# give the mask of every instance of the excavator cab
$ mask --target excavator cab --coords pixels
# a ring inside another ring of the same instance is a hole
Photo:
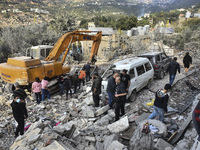
[[[28,57],[37,58],[41,60],[45,60],[45,59],[49,54],[51,50],[53,47],[54,46],[46,45],[40,45],[36,46],[32,46],[32,47],[27,49],[26,52],[26,56]]]

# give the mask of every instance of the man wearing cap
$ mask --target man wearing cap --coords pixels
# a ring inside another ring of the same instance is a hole
[[[95,106],[95,107],[99,107],[99,100],[100,100],[99,96],[101,93],[102,78],[97,74],[99,73],[94,73],[93,78],[92,76],[93,81],[92,88],[93,95],[93,99]]]
[[[127,74],[127,70],[125,69],[123,69],[122,73],[120,77],[121,77],[121,81],[123,82],[127,92],[128,92],[128,91],[130,84],[130,75]]]
[[[72,75],[72,82],[74,86],[74,93],[76,93],[78,84],[79,84],[78,72],[76,71],[74,75]]]

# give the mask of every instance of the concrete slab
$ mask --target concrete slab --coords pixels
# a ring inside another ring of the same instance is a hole
[[[170,144],[164,140],[162,139],[160,137],[154,147],[156,150],[164,150],[169,147],[173,149],[175,148]]]
[[[119,150],[123,150],[124,146],[123,144],[122,144],[118,141],[114,141],[108,146],[107,150],[117,150],[115,149]]]
[[[147,119],[150,115],[150,113],[143,113],[142,115],[135,119],[136,124],[139,125],[140,122]]]

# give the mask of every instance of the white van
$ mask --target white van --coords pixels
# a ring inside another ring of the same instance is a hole
[[[127,96],[131,101],[134,101],[136,98],[136,92],[137,92],[143,88],[145,87],[149,88],[151,83],[152,80],[153,82],[154,74],[154,70],[150,61],[148,60],[150,59],[139,57],[135,57],[133,58],[128,58],[124,60],[114,63],[110,68],[106,70],[102,76],[103,79],[102,84],[102,94],[107,94],[106,91],[108,79],[115,73],[122,73],[123,68],[124,69],[128,70],[127,73],[128,74],[129,74],[131,78],[131,82]]]

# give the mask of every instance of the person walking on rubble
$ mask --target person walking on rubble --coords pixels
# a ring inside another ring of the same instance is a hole
[[[187,73],[189,69],[190,65],[191,63],[192,65],[192,58],[189,54],[189,52],[186,52],[186,54],[183,59],[183,61],[185,69],[185,73]]]
[[[63,94],[64,90],[64,86],[63,82],[64,84],[64,79],[63,75],[61,75],[57,77],[57,80],[59,84],[60,88],[60,93],[59,93],[61,97]]]
[[[99,95],[101,94],[101,90],[102,80],[101,76],[98,75],[98,73],[94,73],[93,78],[92,76],[93,82],[92,87],[93,99],[95,106],[95,107],[99,107],[99,102],[100,100]]]
[[[41,84],[42,86],[42,101],[44,101],[45,97],[46,95],[49,101],[50,99],[50,93],[48,87],[49,81],[48,83],[48,79],[50,78],[46,77],[42,80]]]
[[[89,61],[85,66],[84,64],[83,70],[86,70],[86,82],[90,81],[90,71],[91,65],[90,67]]]
[[[70,77],[68,75],[64,82],[64,85],[66,89],[66,100],[68,100],[68,94],[70,90],[70,96],[72,97],[71,83]]]
[[[72,82],[74,86],[74,93],[76,93],[77,89],[77,87],[79,84],[78,72],[76,70],[75,74],[72,75]]]
[[[85,70],[81,70],[79,76],[79,90],[81,86],[81,82],[82,82],[84,87],[85,83],[85,79],[86,75]]]
[[[35,97],[36,97],[37,104],[40,104],[41,100],[41,89],[42,87],[39,77],[36,77],[35,80],[35,82],[33,82],[32,87],[32,92],[35,93]]]
[[[173,61],[169,63],[168,67],[167,68],[166,72],[169,72],[169,84],[172,85],[176,75],[177,71],[178,71],[180,75],[180,66],[178,62],[177,64],[177,57],[174,57]]]
[[[25,99],[27,96],[27,95],[24,90],[19,87],[19,83],[17,82],[15,83],[14,84],[15,88],[16,88],[13,92],[14,99],[12,103],[11,104],[13,114],[14,118],[18,124],[16,129],[15,136],[16,138],[19,134],[22,135],[24,134],[24,127],[25,123],[24,118],[25,120],[28,116],[26,106]]]
[[[120,112],[121,110],[121,113],[122,117],[125,113],[124,106],[125,106],[126,98],[127,93],[126,88],[123,82],[121,82],[121,78],[120,77],[116,77],[115,81],[117,85],[116,89],[116,93],[117,93],[115,96],[116,100],[115,113],[115,121],[119,120]]]
[[[159,117],[159,119],[162,123],[164,120],[164,112],[167,112],[167,105],[169,97],[169,95],[167,94],[171,88],[171,85],[170,84],[166,84],[164,88],[165,89],[158,90],[155,95],[155,99],[153,109],[154,107],[154,110],[152,114],[147,118],[149,119],[153,119],[157,117],[158,115]]]
[[[123,82],[127,92],[128,92],[128,91],[130,84],[130,75],[127,74],[127,70],[125,69],[124,68],[121,75],[120,75],[122,83]]]
[[[110,107],[112,107],[111,104],[113,100],[115,94],[116,84],[115,79],[120,76],[118,75],[120,74],[116,73],[114,75],[109,78],[106,91],[108,94],[109,98],[109,102],[108,102]]]

